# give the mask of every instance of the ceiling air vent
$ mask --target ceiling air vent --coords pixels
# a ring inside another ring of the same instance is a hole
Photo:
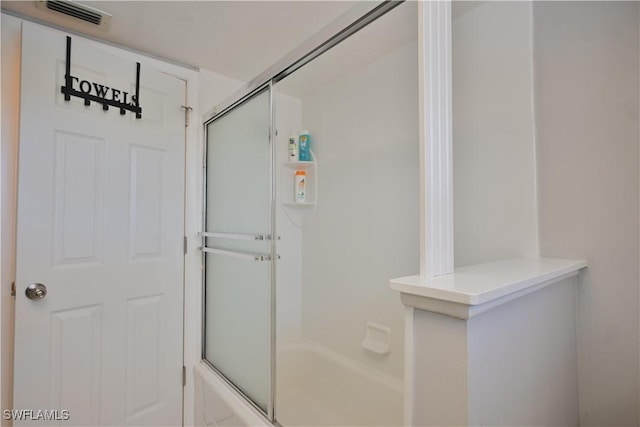
[[[102,28],[106,28],[111,18],[111,14],[105,12],[95,8],[69,0],[38,0],[35,5],[40,9],[54,11],[95,25]]]

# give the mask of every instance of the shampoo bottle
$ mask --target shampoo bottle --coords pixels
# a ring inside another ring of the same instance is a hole
[[[299,161],[298,148],[298,136],[294,134],[290,134],[292,135],[289,137],[288,152],[288,158],[289,162],[295,162]]]
[[[301,161],[311,161],[310,146],[310,135],[308,130],[303,130],[300,134],[298,139],[299,159]]]

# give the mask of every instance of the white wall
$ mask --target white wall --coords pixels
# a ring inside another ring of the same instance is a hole
[[[527,1],[513,2],[482,2],[455,13],[460,6],[454,4],[454,16],[452,28],[453,110],[454,214],[455,267],[521,256],[536,256],[538,252],[535,175],[535,139],[532,90],[533,86],[531,28],[531,3]]]
[[[411,43],[303,96],[303,127],[310,130],[313,150],[317,156],[319,175],[317,209],[302,230],[302,327],[304,336],[382,372],[401,378],[403,361],[403,308],[396,294],[388,289],[389,278],[413,274],[419,269],[418,166],[417,61],[417,42]],[[391,354],[383,356],[369,352],[361,347],[367,320],[391,328]]]
[[[0,216],[1,220],[0,229],[0,344],[0,376],[1,380],[0,391],[0,409],[12,408],[13,382],[12,362],[13,358],[13,302],[10,291],[15,272],[15,256],[16,176],[19,118],[21,38],[21,20],[2,14],[1,19],[2,64],[1,69],[1,106],[2,116],[0,157],[1,183]],[[1,422],[3,426],[11,423],[3,418]]]
[[[205,69],[200,69],[199,94],[199,108],[203,115],[209,113],[212,109],[225,100],[244,85],[244,82],[220,75]],[[203,121],[201,117],[197,117],[195,124],[201,126]]]
[[[301,271],[302,267],[302,229],[293,222],[287,215],[286,208],[282,206],[283,195],[285,191],[293,192],[293,187],[288,179],[283,179],[284,175],[292,171],[282,165],[288,161],[288,140],[291,133],[300,131],[302,127],[302,101],[297,98],[278,93],[276,86],[276,127],[278,134],[276,140],[276,179],[277,183],[276,196],[276,230],[281,239],[277,242],[278,253],[281,257],[277,264],[276,276],[277,292],[276,296],[277,324],[277,342],[281,343],[297,339],[301,337],[302,283]],[[300,213],[289,211],[290,214]]]
[[[639,196],[639,15],[637,2],[534,2],[534,35],[540,234],[541,255],[587,259],[589,265],[578,287],[578,346],[581,425],[639,425],[638,365],[639,361]]]

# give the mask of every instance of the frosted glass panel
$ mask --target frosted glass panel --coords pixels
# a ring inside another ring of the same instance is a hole
[[[212,231],[236,233],[241,231],[247,233],[264,233],[269,230],[270,218],[270,146],[269,142],[270,124],[269,92],[263,92],[208,126],[207,169],[207,230]]]
[[[257,260],[248,255],[270,255],[271,245],[269,240],[244,240],[238,235],[271,235],[271,185],[270,110],[269,92],[265,91],[208,125],[207,134],[207,189],[206,232],[229,233],[234,236],[206,238],[206,247],[228,251],[224,254],[206,253],[205,338],[205,358],[221,373],[266,413],[269,400],[270,338],[270,293],[271,279],[270,262]]]
[[[206,303],[207,316],[206,329],[206,358],[225,376],[266,412],[268,397],[269,341],[268,325],[269,317],[268,293],[269,287],[269,262],[248,261],[227,256],[206,254],[207,278]]]

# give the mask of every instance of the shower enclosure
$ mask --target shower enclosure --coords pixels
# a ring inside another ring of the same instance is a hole
[[[229,387],[269,422],[290,425],[398,425],[402,423],[403,308],[396,295],[388,291],[388,279],[414,273],[418,268],[418,163],[416,15],[414,3],[382,2],[328,39],[314,41],[306,51],[298,50],[253,81],[236,96],[219,106],[205,121],[203,253],[203,360]],[[308,128],[311,132],[312,154],[310,161],[288,161],[288,137]],[[306,171],[307,200],[297,204],[293,197],[293,179],[297,170]]]

